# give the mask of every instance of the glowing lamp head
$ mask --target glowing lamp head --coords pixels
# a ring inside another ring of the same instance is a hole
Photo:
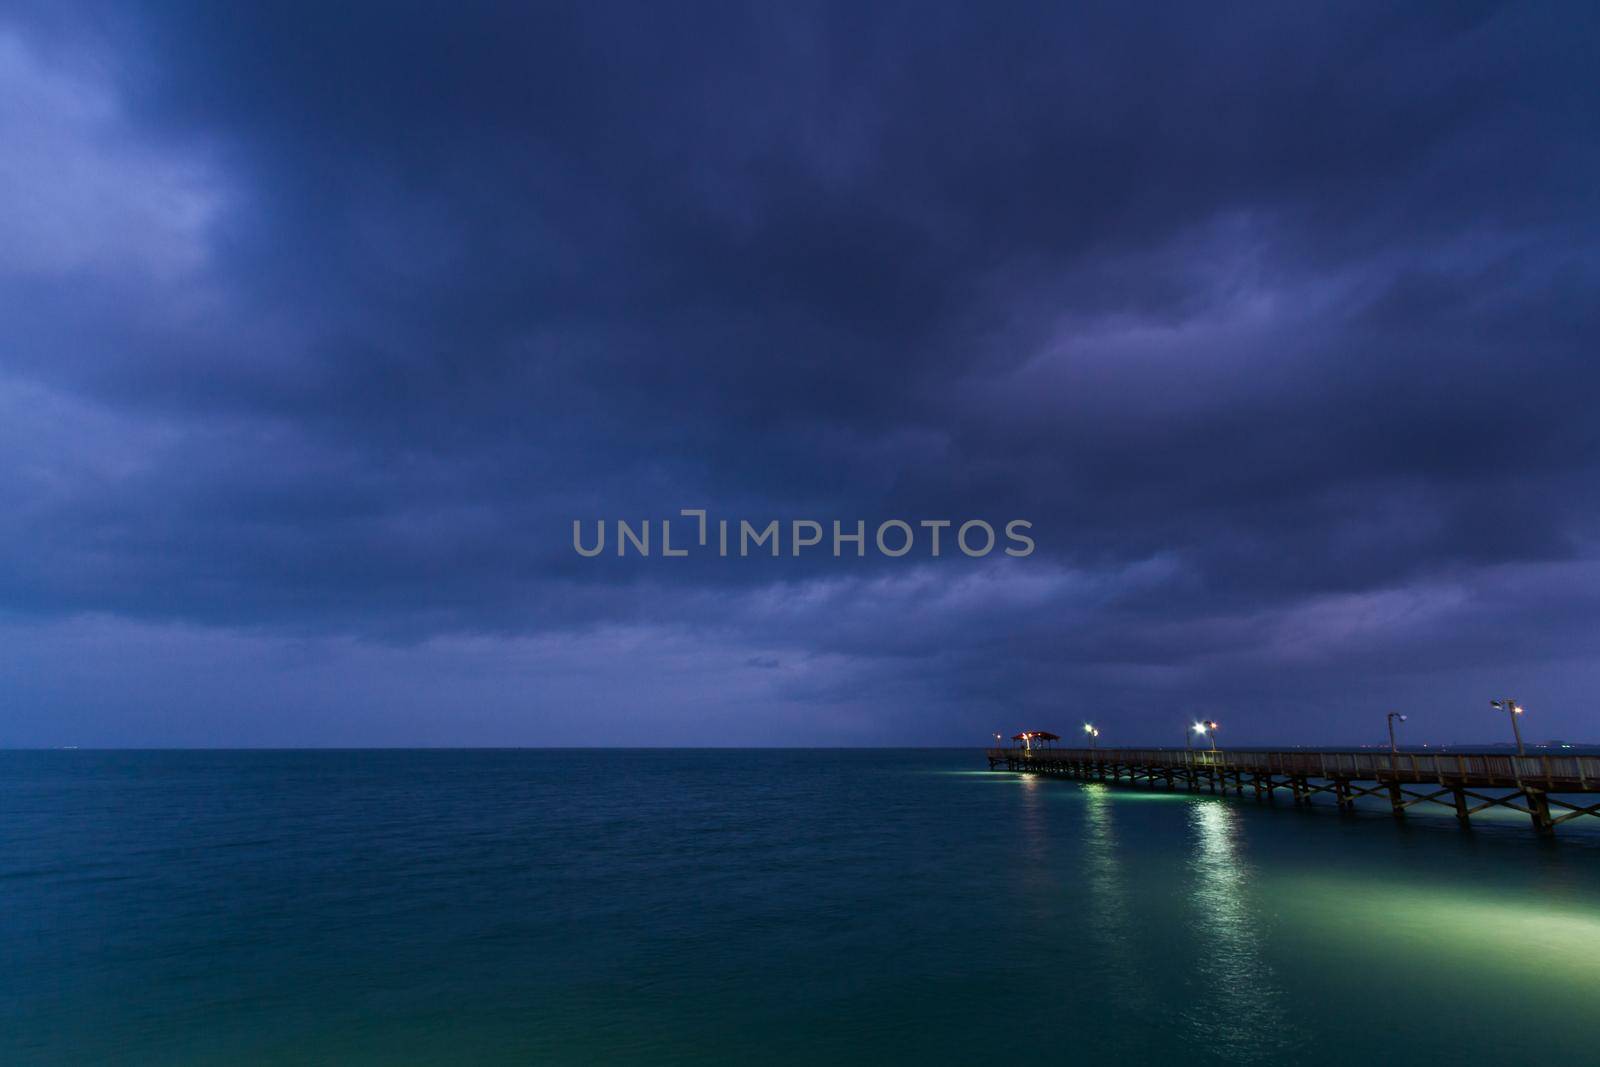
[[[1204,735],[1208,729],[1205,723],[1196,723],[1193,727],[1194,732],[1199,735]]]

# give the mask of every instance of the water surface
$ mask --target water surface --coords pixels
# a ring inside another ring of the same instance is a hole
[[[1594,1050],[1591,998],[1600,984],[1600,836],[1567,826],[1556,843],[1534,839],[1524,820],[1495,819],[1464,835],[1446,810],[1408,820],[1185,794],[1172,795],[987,772],[977,751],[644,751],[2,752],[0,763],[0,1063],[797,1063],[966,1062],[1003,1052],[1062,1061],[1109,1053],[1124,1063],[1266,1063],[1314,1053],[1379,1062],[1555,1058],[1584,1063]]]

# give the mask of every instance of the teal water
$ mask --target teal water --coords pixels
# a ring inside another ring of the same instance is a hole
[[[980,751],[101,752],[0,752],[0,1063],[961,1063],[1006,1054],[1059,1062],[1110,1054],[1123,1063],[1268,1063],[1319,1055],[1374,1062],[1593,1060],[1593,992],[1600,988],[1600,836],[1585,830],[1545,843],[1508,818],[1463,835],[1448,814],[1408,819],[1130,790],[985,772]]]

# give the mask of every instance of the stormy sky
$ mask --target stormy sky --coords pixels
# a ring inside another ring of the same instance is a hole
[[[980,744],[995,731],[1099,724],[1103,743],[1177,744],[1185,722],[1204,714],[1237,744],[1381,742],[1387,710],[1405,711],[1410,742],[1499,741],[1510,733],[1490,698],[1520,698],[1529,737],[1600,741],[1600,77],[1600,18],[1589,4],[571,4],[4,4],[0,23],[0,745]],[[729,519],[1032,521],[1031,557],[581,558],[572,549],[572,520],[661,520],[695,507]]]

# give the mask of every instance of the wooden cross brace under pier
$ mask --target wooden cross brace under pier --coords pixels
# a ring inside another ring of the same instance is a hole
[[[1479,792],[1456,783],[1444,783],[1442,788],[1426,793],[1420,793],[1395,785],[1387,787],[1408,798],[1395,808],[1396,816],[1403,814],[1403,809],[1421,803],[1432,802],[1453,808],[1460,823],[1467,824],[1472,815],[1494,807],[1505,807],[1529,816],[1537,832],[1550,833],[1554,826],[1586,814],[1600,816],[1600,802],[1588,805],[1573,804],[1536,787],[1526,786],[1522,789],[1495,795]],[[1551,805],[1568,810],[1560,815],[1553,815]],[[1447,802],[1439,799],[1447,794],[1452,798]],[[1469,804],[1468,800],[1477,800],[1478,804]]]

